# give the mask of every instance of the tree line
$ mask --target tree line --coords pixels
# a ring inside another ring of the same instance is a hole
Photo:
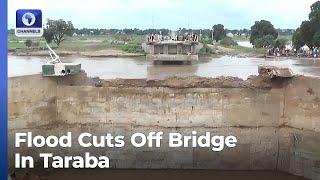
[[[217,42],[223,40],[221,44],[232,45],[237,45],[231,38],[226,37],[226,34],[231,33],[236,36],[240,36],[244,34],[248,37],[251,33],[250,40],[256,47],[262,47],[273,44],[271,40],[277,37],[278,32],[284,33],[289,33],[292,31],[290,29],[284,30],[279,29],[275,30],[270,22],[263,20],[259,22],[256,22],[254,26],[249,29],[230,30],[225,28],[223,24],[218,24],[214,25],[211,29],[192,29],[180,28],[175,31],[179,34],[183,34],[192,32],[197,33],[202,35],[201,41],[205,44],[211,44],[213,39]],[[49,19],[44,27],[44,32],[43,36],[47,43],[51,43],[53,42],[58,46],[65,40],[65,36],[80,35],[106,35],[111,34],[140,35],[155,34],[170,35],[171,30],[163,28],[161,29],[140,29],[136,28],[132,29],[124,28],[126,29],[115,29],[81,28],[75,28],[72,22],[63,20],[64,19],[54,20]],[[14,33],[14,30],[9,30],[9,33]],[[30,41],[26,44],[30,45]]]
[[[306,44],[310,47],[320,47],[320,1],[318,1],[313,4],[310,6],[311,11],[309,15],[309,20],[305,21],[302,22],[299,28],[297,28],[297,29],[293,35],[293,42],[296,47],[300,47]]]
[[[202,35],[202,41],[209,44],[213,40],[217,42],[223,40],[229,41],[233,44],[235,44],[225,37],[229,33],[240,36],[244,34],[250,36],[249,40],[256,48],[267,47],[275,47],[282,48],[287,44],[287,39],[277,38],[281,35],[289,35],[293,34],[292,41],[294,46],[298,48],[306,44],[311,47],[312,46],[320,47],[320,0],[311,5],[311,11],[309,15],[309,20],[302,22],[299,28],[294,31],[290,29],[276,29],[272,24],[272,23],[266,20],[256,21],[253,26],[249,29],[230,30],[225,28],[223,24],[216,24],[210,29],[192,29],[180,28],[175,31],[179,34],[194,32]],[[69,36],[76,35],[100,35],[115,34],[138,35],[157,34],[170,35],[171,30],[163,28],[161,29],[141,29],[135,28],[131,29],[127,28],[123,29],[113,29],[75,28],[71,21],[66,21],[62,19],[56,20],[49,19],[44,27],[44,34],[43,36],[48,43],[53,42],[59,46],[65,39],[65,35]],[[13,33],[13,30],[9,30],[9,33]]]

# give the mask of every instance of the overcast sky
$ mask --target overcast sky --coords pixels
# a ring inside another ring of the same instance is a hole
[[[276,28],[296,28],[300,25],[301,21],[308,19],[311,4],[317,0],[156,0],[66,0],[9,0],[8,15],[8,28],[13,28],[15,25],[15,11],[18,9],[37,8],[42,10],[44,18],[71,20],[76,28],[81,28],[85,27],[90,28],[139,28],[143,29],[150,28],[167,28],[175,30],[180,27],[193,28],[211,28],[213,24],[223,23],[227,29],[251,28],[255,21],[263,19],[271,21]]]

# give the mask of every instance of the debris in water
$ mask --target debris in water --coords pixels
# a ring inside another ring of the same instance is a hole
[[[277,77],[290,78],[294,76],[293,73],[290,68],[285,67],[281,67],[271,66],[260,65],[258,68],[259,75],[264,77],[275,78]]]

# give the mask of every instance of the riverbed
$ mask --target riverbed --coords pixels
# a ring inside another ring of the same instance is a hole
[[[188,77],[193,76],[208,77],[231,76],[246,79],[251,75],[258,75],[258,65],[272,65],[291,68],[294,73],[299,75],[314,76],[320,77],[320,59],[303,59],[281,58],[268,59],[258,58],[245,58],[226,56],[215,58],[199,58],[200,60],[195,65],[154,65],[150,62],[145,60],[145,57],[121,58],[93,58],[73,56],[60,58],[64,62],[81,63],[82,68],[87,73],[89,77],[99,77],[103,79],[113,79],[117,78],[134,79],[146,78],[149,79],[164,79],[170,77]],[[18,56],[8,55],[8,77],[36,74],[41,73],[41,66],[46,63],[46,57],[28,56]]]

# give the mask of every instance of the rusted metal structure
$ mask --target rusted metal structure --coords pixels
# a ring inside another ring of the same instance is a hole
[[[42,72],[43,76],[64,76],[76,74],[80,72],[81,72],[81,64],[75,63],[62,63],[59,56],[54,52],[48,44],[46,44],[47,48],[49,49],[49,53],[51,58],[51,60],[48,60],[47,58],[47,63],[43,65],[42,66]]]

